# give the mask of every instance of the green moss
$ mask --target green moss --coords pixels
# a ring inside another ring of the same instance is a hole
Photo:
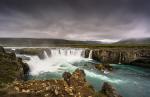
[[[87,44],[70,44],[66,45],[63,45],[63,47],[70,47],[83,48],[89,48],[93,49],[104,48],[150,48],[150,45],[148,44],[95,44],[91,45]]]

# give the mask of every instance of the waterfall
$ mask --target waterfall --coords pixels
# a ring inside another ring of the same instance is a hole
[[[90,50],[89,55],[89,57],[87,58],[92,59],[92,56],[93,50]]]
[[[121,55],[121,51],[119,54],[119,63],[117,64],[121,64],[121,58],[122,60]]]
[[[57,49],[50,49],[52,58],[54,56],[74,56],[83,57],[86,55],[83,55],[84,49],[80,49],[66,48],[59,49],[55,48]]]
[[[48,52],[47,51],[44,50],[43,53],[44,58],[47,59],[45,58],[59,57],[83,57],[84,59],[85,55],[85,50],[83,49],[67,48],[50,48],[49,51]],[[49,57],[49,54],[47,53],[50,52],[51,55]]]
[[[42,52],[44,53],[44,58],[48,58],[49,57],[46,51]]]
[[[28,63],[30,68],[30,74],[32,75],[36,75],[40,74],[44,72],[63,72],[67,70],[71,70],[72,71],[76,69],[77,67],[72,64],[75,64],[77,62],[86,61],[90,60],[88,58],[84,58],[85,54],[84,56],[85,49],[75,48],[49,48],[49,49],[48,53],[47,50],[43,51],[44,59],[45,60],[41,60],[38,56],[27,56],[30,57],[30,60],[26,60],[26,63]],[[49,57],[48,54],[49,50],[51,55]]]

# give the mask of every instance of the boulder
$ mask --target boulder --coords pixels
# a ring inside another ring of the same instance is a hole
[[[97,69],[100,71],[104,72],[105,71],[112,71],[113,70],[111,66],[108,64],[96,64],[95,67]]]
[[[4,48],[0,46],[0,53],[5,53],[5,52]]]
[[[110,84],[106,82],[105,81],[102,87],[102,90],[101,91],[108,97],[122,97],[122,96],[118,94],[115,88]]]
[[[63,76],[64,80],[66,81],[69,86],[70,84],[70,77],[72,76],[71,73],[67,72],[64,72],[62,76]]]
[[[83,86],[87,83],[86,82],[85,76],[86,76],[84,71],[79,69],[76,69],[75,72],[73,72],[72,76],[70,78],[70,85],[75,86]]]

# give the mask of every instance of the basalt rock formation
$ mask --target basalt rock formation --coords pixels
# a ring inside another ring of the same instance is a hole
[[[93,49],[92,52],[92,59],[99,61],[105,64],[105,63],[118,64],[122,64],[135,65],[145,67],[150,67],[150,49],[148,48],[101,48],[97,49]],[[90,52],[90,51],[88,48],[85,53],[85,56],[88,57],[88,56]]]

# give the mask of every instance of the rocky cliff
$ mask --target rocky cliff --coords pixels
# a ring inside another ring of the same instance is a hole
[[[16,58],[16,57],[15,53],[6,53],[2,47],[0,47],[0,86],[1,88],[4,87],[9,83],[11,83],[16,80],[25,80],[26,74],[28,73],[29,69],[26,63],[23,63],[21,59],[20,58]]]
[[[107,63],[122,64],[126,64],[130,65],[128,64],[134,65],[146,67],[150,67],[150,49],[148,48],[98,48],[100,49],[87,49],[85,53],[86,57],[88,57],[90,52],[90,50],[92,50],[92,59],[99,61],[103,63]]]

